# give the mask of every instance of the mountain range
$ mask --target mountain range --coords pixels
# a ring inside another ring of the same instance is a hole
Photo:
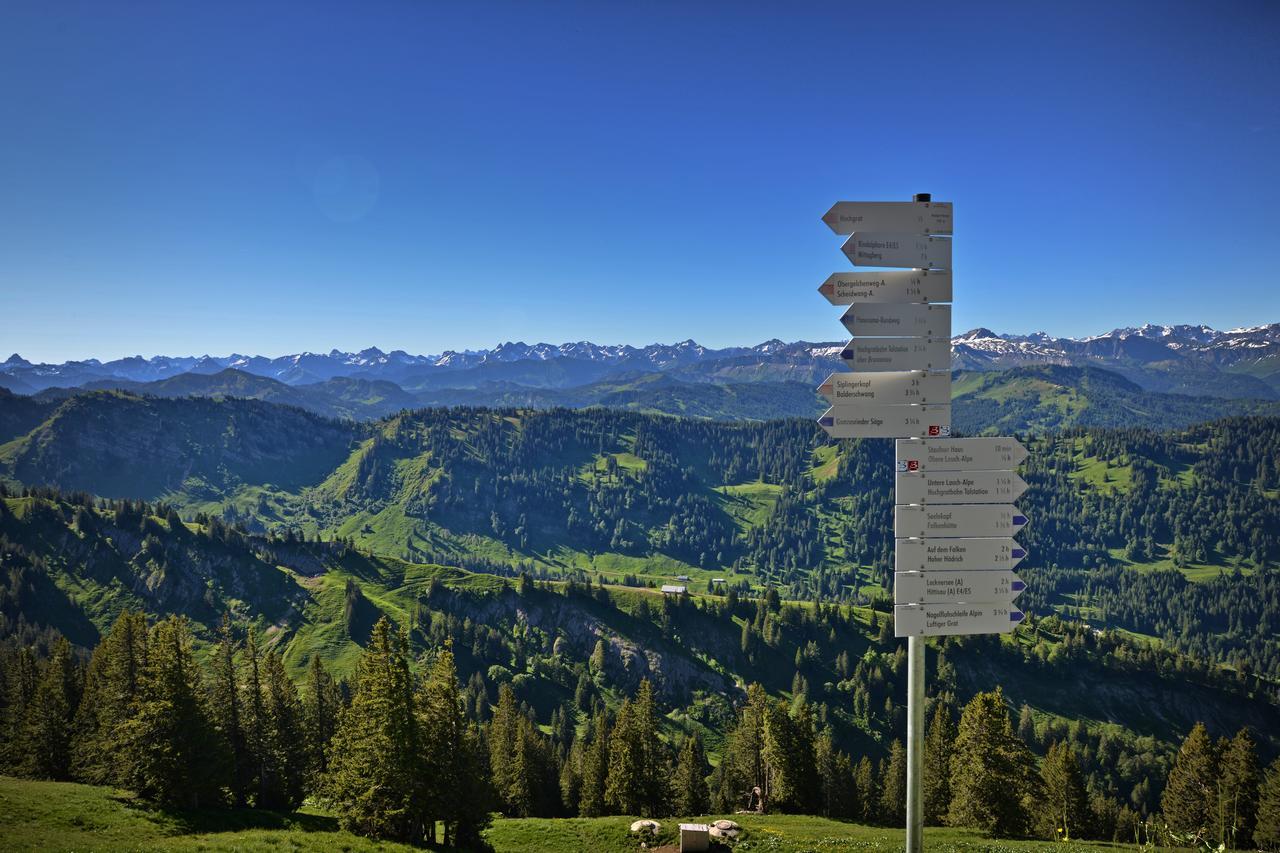
[[[47,389],[161,381],[185,374],[210,375],[229,369],[299,387],[341,378],[372,382],[389,382],[408,392],[483,388],[495,382],[534,388],[570,388],[636,374],[665,373],[686,382],[795,381],[814,385],[839,364],[840,342],[785,342],[775,339],[750,347],[706,348],[691,340],[640,347],[579,342],[562,344],[507,342],[487,350],[447,351],[437,355],[413,355],[401,350],[386,352],[374,347],[357,352],[301,353],[272,358],[258,355],[130,357],[103,362],[96,359],[39,365],[14,354],[0,365],[0,386],[28,395]],[[1188,325],[1121,328],[1086,338],[1054,337],[1040,331],[1029,335],[997,334],[982,327],[953,337],[953,369],[986,371],[1041,364],[1102,367],[1120,373],[1147,390],[1219,397],[1280,398],[1280,323],[1227,331]]]

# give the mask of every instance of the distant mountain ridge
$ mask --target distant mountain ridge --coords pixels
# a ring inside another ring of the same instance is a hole
[[[50,388],[115,387],[170,380],[186,374],[215,375],[229,369],[298,387],[342,379],[391,383],[409,393],[488,388],[493,383],[508,383],[528,389],[576,388],[645,373],[666,373],[690,383],[793,382],[815,385],[839,365],[840,342],[785,342],[775,339],[749,347],[706,348],[692,340],[644,346],[602,345],[586,341],[559,344],[508,342],[487,350],[447,351],[438,355],[413,355],[401,350],[388,352],[372,347],[357,352],[301,353],[273,358],[245,355],[126,358],[103,362],[96,359],[37,365],[15,354],[0,365],[0,386],[21,394],[34,394]],[[1098,367],[1122,374],[1145,390],[1214,397],[1280,399],[1280,323],[1223,331],[1192,325],[1127,327],[1084,338],[1054,337],[1040,331],[1025,335],[996,333],[981,327],[953,337],[953,370],[988,371],[1038,365]]]

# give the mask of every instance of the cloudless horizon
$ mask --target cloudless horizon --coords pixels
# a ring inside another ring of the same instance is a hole
[[[425,353],[490,347],[501,341],[663,344],[691,338],[709,347],[842,338],[839,314],[815,290],[830,273],[852,268],[820,217],[835,200],[906,200],[917,191],[956,204],[954,329],[1083,336],[1148,322],[1233,328],[1280,321],[1280,163],[1280,3],[984,3],[897,8],[889,4],[316,3],[312,4],[19,3],[0,6],[0,99],[7,107],[0,156],[0,360],[14,351],[33,361],[144,356],[380,349]]]

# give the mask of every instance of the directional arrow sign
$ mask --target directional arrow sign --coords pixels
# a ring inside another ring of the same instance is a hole
[[[894,519],[895,537],[937,538],[942,537],[1011,537],[1029,521],[1016,506],[1005,504],[984,504],[980,505],[896,506]]]
[[[898,270],[879,272],[842,272],[832,274],[818,289],[833,305],[845,305],[865,303],[950,302],[952,298],[952,274],[950,270],[929,271],[925,270]]]
[[[951,348],[949,338],[918,338],[858,338],[851,340],[841,352],[840,356],[853,370],[868,371],[950,370]]]
[[[1016,439],[1005,437],[985,437],[938,441],[896,442],[897,471],[929,473],[947,471],[1011,470],[1019,465],[1028,455],[1027,451]]]
[[[893,337],[916,336],[950,339],[951,334],[951,305],[911,304],[864,304],[852,306],[840,319],[849,333],[855,336],[876,336]]]
[[[896,473],[896,504],[969,504],[1004,503],[1016,500],[1026,491],[1027,485],[1018,475],[1010,471],[978,471],[972,472]]]
[[[893,267],[904,267],[925,269],[952,268],[951,238],[888,232],[854,232],[843,245],[842,250],[856,266]]]
[[[818,420],[818,424],[833,438],[893,438],[905,436],[933,436],[950,434],[951,405],[856,405],[829,408]]]
[[[857,403],[903,404],[912,403],[935,404],[949,404],[951,399],[951,381],[949,372],[906,371],[902,372],[839,372],[831,374],[818,388],[818,393],[836,406]]]
[[[1017,625],[1025,619],[1025,614],[1007,605],[985,604],[928,605],[909,604],[895,606],[895,635],[899,637],[1011,633]]]
[[[1012,604],[1026,588],[1026,583],[1011,571],[911,571],[895,573],[894,587],[895,604],[942,604],[962,602],[969,603]]]
[[[953,570],[1011,570],[1027,556],[1026,550],[1011,538],[949,538],[945,539],[900,539],[896,541],[894,557],[896,572]]]
[[[915,233],[951,234],[953,229],[953,206],[951,202],[851,202],[843,201],[835,204],[822,218],[835,234],[845,235],[861,230],[889,231]]]

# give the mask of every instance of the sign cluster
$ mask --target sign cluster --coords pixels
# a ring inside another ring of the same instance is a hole
[[[1013,503],[1028,487],[1014,470],[1028,453],[1014,438],[952,438],[950,365],[953,204],[920,200],[909,202],[837,202],[822,219],[835,233],[848,236],[841,250],[856,267],[899,267],[908,269],[833,273],[818,290],[833,305],[849,306],[840,320],[852,338],[839,354],[849,372],[834,372],[817,389],[832,404],[818,422],[833,438],[896,438],[895,511],[895,633],[900,637],[1010,632],[1026,617],[1012,605],[1027,585],[1012,571],[1027,552],[1012,538],[1028,521]]]

